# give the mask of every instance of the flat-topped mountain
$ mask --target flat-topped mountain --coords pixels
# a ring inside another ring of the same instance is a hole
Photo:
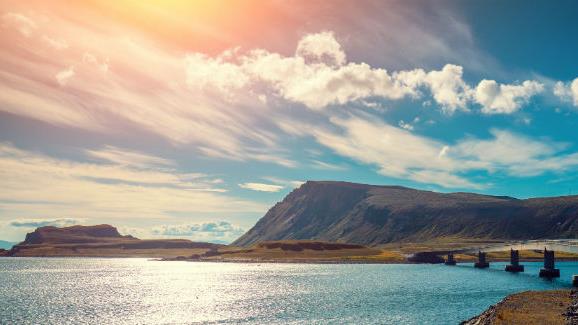
[[[201,253],[218,248],[223,245],[193,241],[182,239],[158,239],[142,240],[129,235],[122,236],[115,227],[108,225],[83,226],[78,225],[76,226],[58,228],[50,226],[38,228],[34,231],[27,234],[24,241],[14,246],[2,255],[15,256],[90,256],[111,257],[120,256],[157,257],[165,257],[188,256]]]
[[[41,227],[32,232],[27,234],[24,241],[19,245],[44,244],[66,244],[83,243],[106,242],[113,242],[121,240],[133,240],[137,239],[129,235],[127,236],[122,236],[114,226],[104,225],[84,226],[79,225],[60,228],[52,226]]]
[[[440,193],[395,186],[381,186],[329,181],[309,181],[293,191],[269,210],[252,229],[235,241],[233,245],[248,246],[261,241],[296,239],[318,240],[373,245],[395,242],[418,242],[450,237],[484,239],[505,239],[578,238],[578,196],[525,199],[524,200],[503,196],[492,196],[469,193]]]

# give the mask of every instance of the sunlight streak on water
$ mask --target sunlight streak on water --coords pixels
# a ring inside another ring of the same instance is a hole
[[[457,323],[478,313],[510,293],[530,289],[548,289],[568,286],[571,273],[578,273],[578,263],[559,263],[562,270],[562,280],[544,281],[536,276],[540,263],[526,263],[527,274],[514,275],[500,271],[505,263],[494,263],[491,270],[477,270],[468,265],[449,267],[441,265],[360,265],[268,264],[169,262],[149,261],[145,259],[35,258],[0,258],[0,324],[18,323],[71,324],[177,324],[208,323],[301,324],[331,323],[440,324]]]

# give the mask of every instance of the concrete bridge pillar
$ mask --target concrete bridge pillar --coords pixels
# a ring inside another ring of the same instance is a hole
[[[477,261],[474,265],[475,268],[487,268],[489,267],[489,263],[486,260],[486,253],[481,251],[479,251],[478,254],[478,263]]]
[[[542,277],[549,278],[560,277],[560,270],[555,268],[555,258],[554,251],[548,251],[545,247],[544,252],[544,266],[540,271],[539,276]]]
[[[455,261],[453,253],[449,252],[447,258],[445,262],[445,265],[456,265],[456,261]]]
[[[519,264],[519,252],[520,251],[511,249],[510,255],[511,259],[511,260],[510,264],[505,266],[505,271],[510,272],[523,272],[524,270],[524,266]]]

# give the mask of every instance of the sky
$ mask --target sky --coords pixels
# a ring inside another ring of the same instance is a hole
[[[37,226],[109,223],[122,232],[144,238],[177,238],[228,243],[249,229],[270,207],[307,180],[338,180],[381,185],[397,185],[443,192],[464,191],[521,198],[578,194],[578,80],[577,1],[544,1],[359,1],[289,0],[285,1],[157,0],[18,1],[0,0],[0,239],[18,241]]]

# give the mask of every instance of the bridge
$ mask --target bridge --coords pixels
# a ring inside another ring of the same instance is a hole
[[[540,270],[539,277],[552,278],[560,277],[560,270],[555,268],[555,252],[565,252],[578,254],[578,240],[562,239],[560,240],[534,240],[510,242],[478,247],[473,247],[441,252],[437,252],[441,255],[447,255],[445,262],[446,265],[456,265],[454,254],[478,254],[478,261],[473,265],[477,268],[485,268],[489,267],[489,263],[486,258],[486,254],[490,252],[510,251],[510,264],[506,265],[505,271],[510,272],[524,272],[524,266],[519,263],[519,250],[543,250],[544,256],[544,266]],[[573,286],[578,286],[578,275],[574,275],[572,280]]]

